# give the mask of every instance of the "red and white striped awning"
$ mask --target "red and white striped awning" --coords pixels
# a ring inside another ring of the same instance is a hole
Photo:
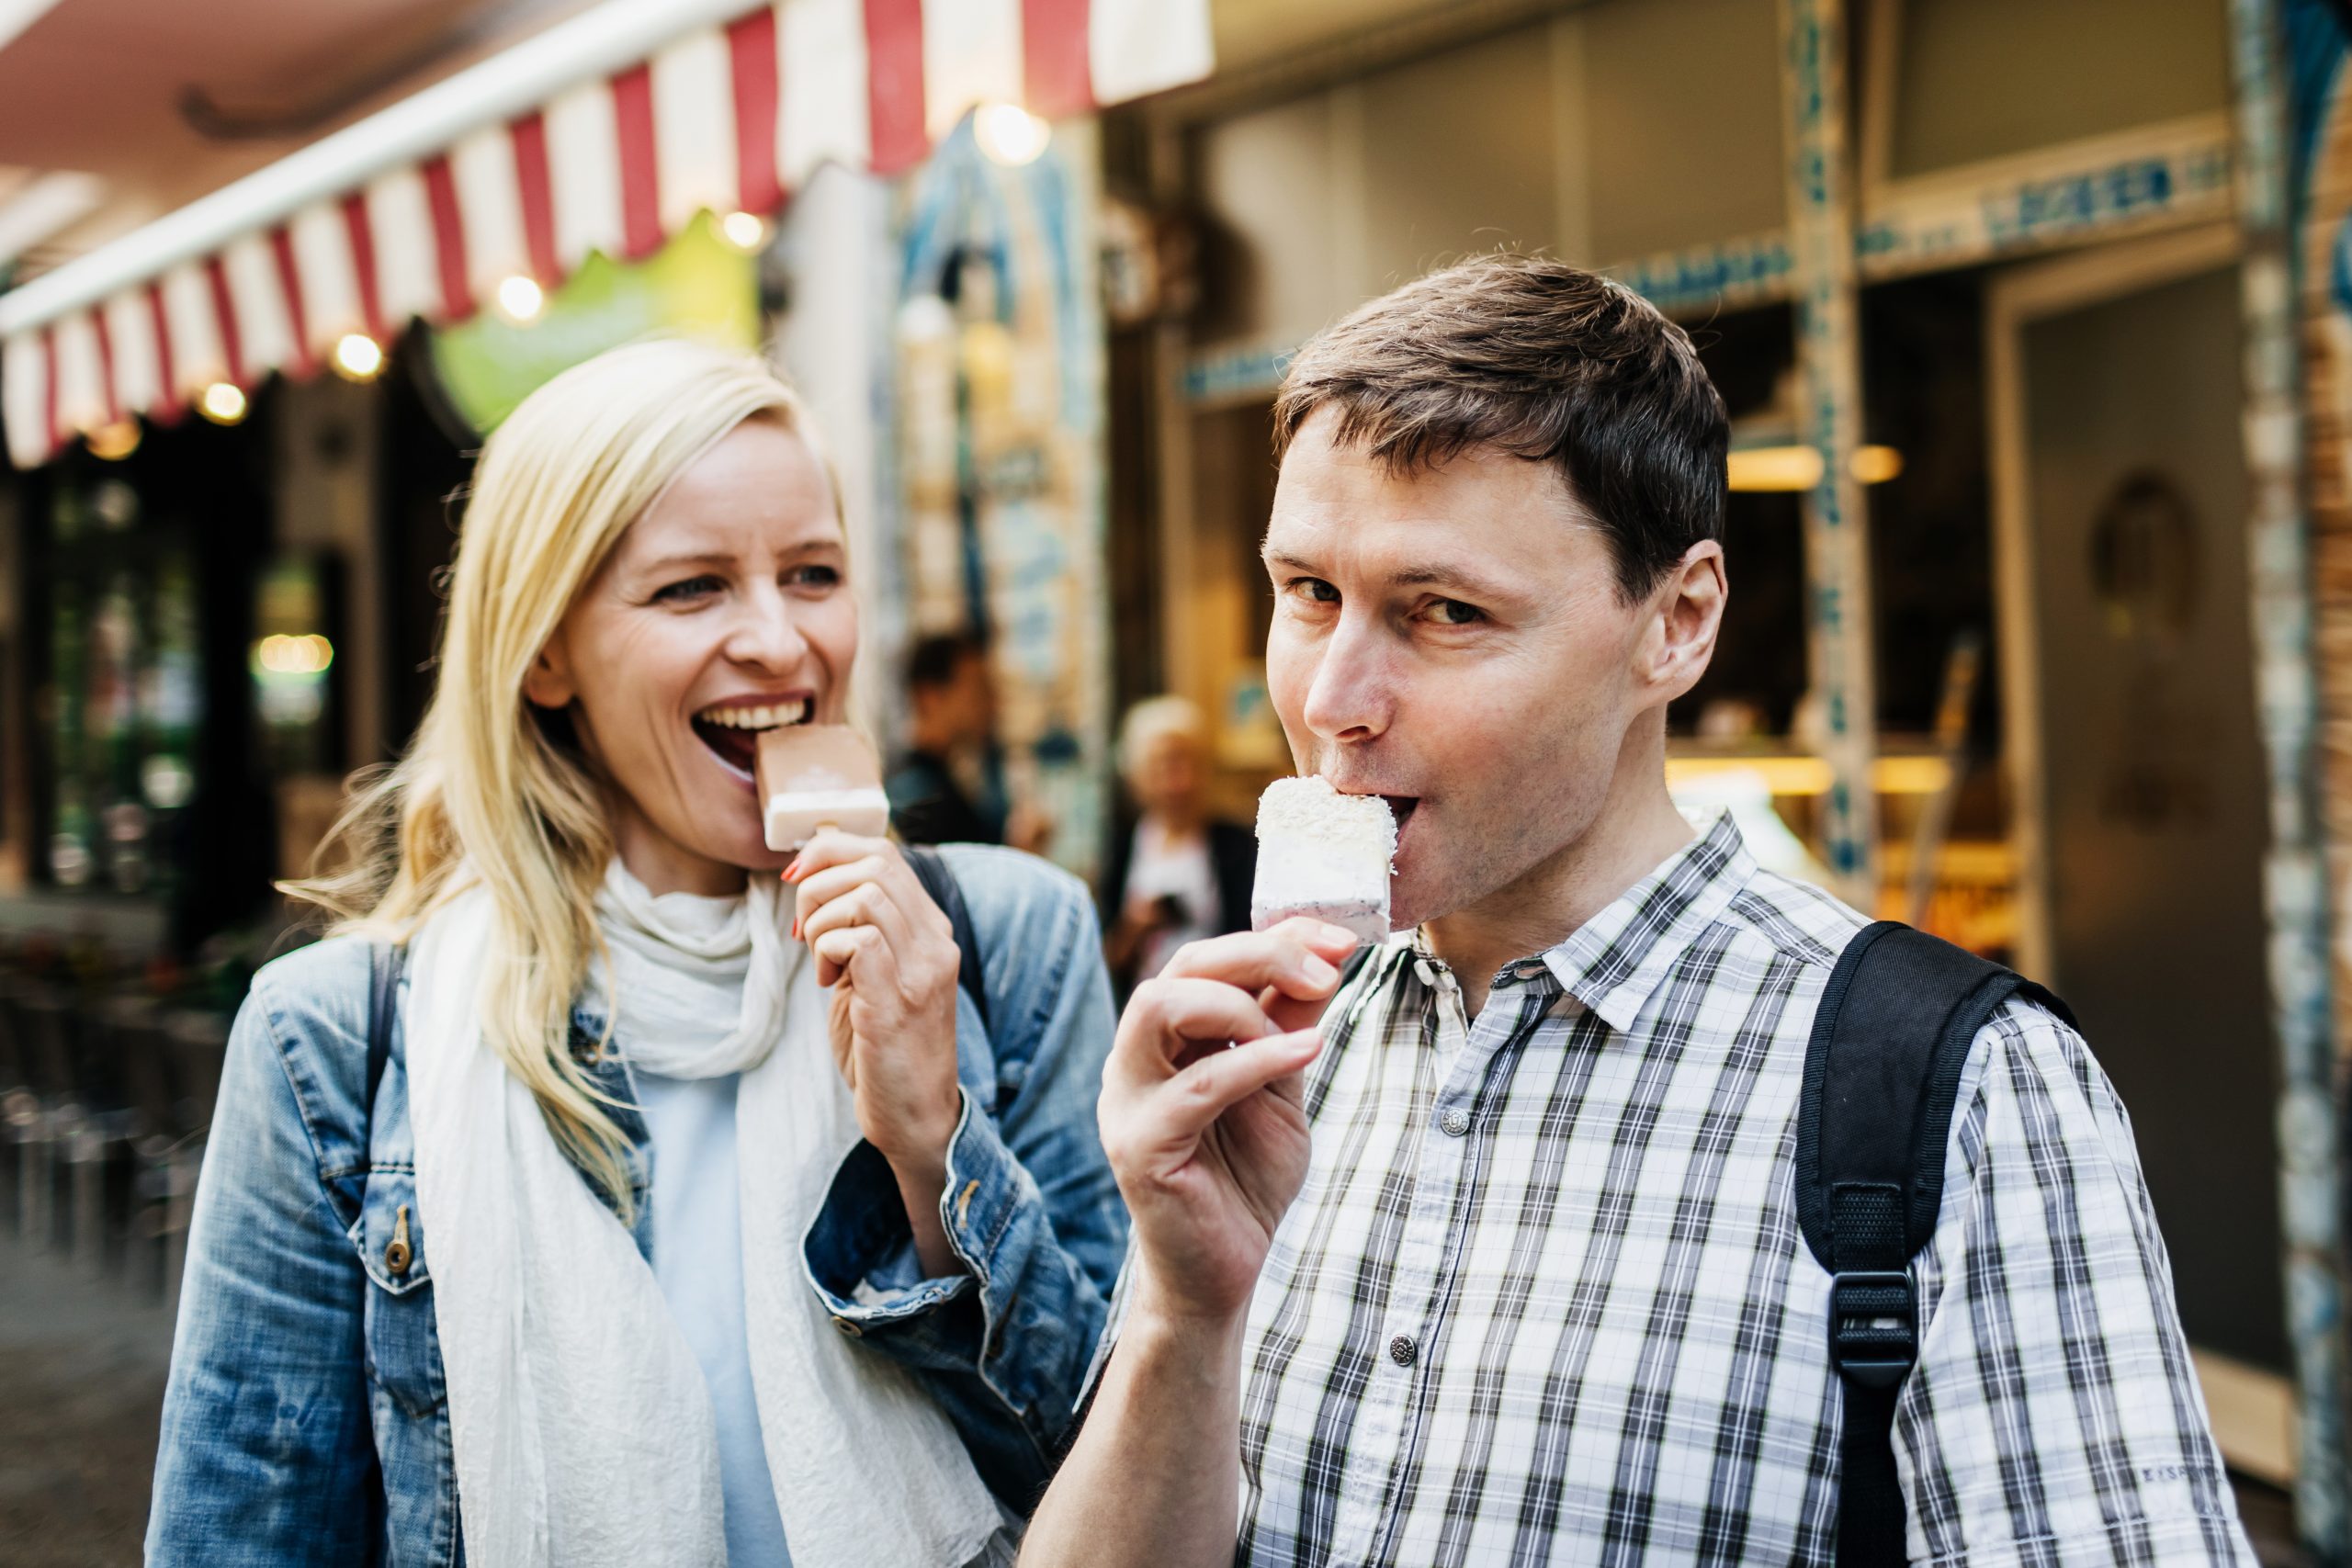
[[[273,370],[307,377],[353,332],[386,344],[414,317],[435,324],[465,320],[517,274],[552,288],[594,251],[626,260],[645,256],[704,210],[773,214],[827,160],[889,174],[915,163],[977,103],[1012,101],[1050,118],[1201,79],[1210,71],[1207,0],[781,0],[752,10],[742,0],[614,0],[0,298],[0,414],[17,466],[36,467],[80,434],[139,415],[171,420],[215,381],[250,387]]]

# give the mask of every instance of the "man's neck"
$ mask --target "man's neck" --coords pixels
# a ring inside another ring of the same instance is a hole
[[[1507,964],[1546,951],[1563,942],[1696,836],[1672,802],[1665,784],[1662,728],[1654,744],[1630,742],[1602,811],[1584,834],[1516,881],[1475,905],[1425,923],[1422,929],[1431,951],[1453,971],[1462,990],[1466,1015],[1474,1018],[1483,1007],[1493,976]]]

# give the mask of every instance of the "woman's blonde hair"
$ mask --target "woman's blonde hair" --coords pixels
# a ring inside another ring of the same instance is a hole
[[[326,909],[336,929],[401,943],[461,890],[481,886],[494,908],[481,1020],[484,1039],[536,1097],[559,1144],[627,1213],[632,1204],[625,1141],[570,1042],[570,1013],[603,946],[594,914],[594,895],[615,850],[605,783],[559,716],[545,716],[525,700],[525,677],[571,605],[629,526],[681,472],[748,418],[771,418],[815,446],[807,412],[790,389],[758,360],[700,344],[663,339],[616,348],[564,372],[530,395],[487,441],[477,468],[452,571],[434,695],[409,751],[394,767],[354,778],[355,798],[322,843],[316,864],[341,868],[281,888]]]

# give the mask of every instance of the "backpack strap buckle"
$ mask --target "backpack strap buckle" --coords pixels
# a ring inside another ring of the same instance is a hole
[[[1871,1388],[1891,1388],[1904,1380],[1917,1359],[1917,1304],[1914,1284],[1907,1271],[1852,1271],[1832,1276],[1829,1307],[1829,1358],[1834,1370],[1849,1381]]]

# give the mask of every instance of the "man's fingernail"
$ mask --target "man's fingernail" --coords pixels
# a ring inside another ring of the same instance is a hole
[[[1351,929],[1326,922],[1322,926],[1322,931],[1326,940],[1332,942],[1345,942],[1352,945],[1357,943],[1359,940],[1355,932]]]
[[[1308,984],[1317,986],[1329,984],[1338,977],[1338,970],[1330,964],[1316,954],[1308,953],[1305,958],[1303,965],[1304,976]]]

